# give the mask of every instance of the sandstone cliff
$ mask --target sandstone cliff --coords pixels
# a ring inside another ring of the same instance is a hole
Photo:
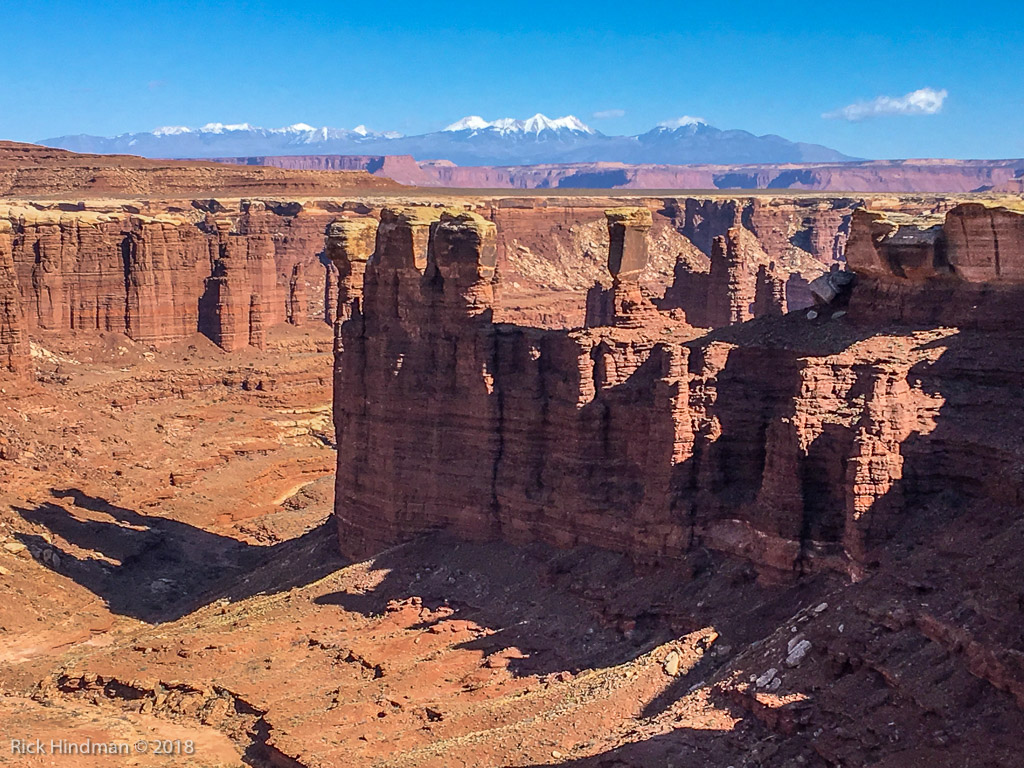
[[[266,330],[280,323],[300,324],[307,320],[334,322],[338,306],[350,307],[349,292],[356,290],[361,267],[348,267],[339,286],[337,268],[323,248],[323,232],[331,221],[376,223],[389,197],[365,197],[356,200],[275,198],[162,201],[19,202],[0,206],[0,218],[11,223],[11,249],[26,334],[120,332],[144,343],[167,344],[200,330],[228,349],[261,344]],[[635,198],[628,201],[649,210],[648,258],[638,277],[639,291],[664,311],[678,310],[691,326],[712,327],[812,304],[809,283],[827,270],[842,268],[852,211],[876,203],[913,215],[939,213],[950,203],[939,198],[844,199],[769,197]],[[497,268],[502,277],[503,299],[494,306],[495,320],[551,328],[572,328],[583,324],[589,290],[596,301],[614,282],[604,263],[610,242],[603,212],[618,201],[609,197],[548,197],[450,198],[452,206],[476,212],[496,225]],[[366,231],[368,257],[376,234]]]
[[[992,189],[1020,191],[1024,160],[950,160],[938,159],[862,161],[839,163],[807,163],[704,165],[636,164],[613,162],[547,163],[516,166],[458,166],[446,160],[414,161],[411,156],[304,155],[290,156],[223,158],[217,162],[295,169],[362,170],[406,184],[479,189],[579,189],[718,190],[783,189],[825,191],[840,193],[963,193]]]
[[[337,269],[323,250],[323,230],[332,219],[362,232],[372,253],[377,219],[351,218],[354,207],[364,214],[373,208],[327,201],[310,203],[207,199],[183,203],[108,204],[18,202],[0,207],[0,218],[10,224],[10,244],[21,322],[26,333],[75,333],[122,332],[138,342],[167,344],[201,331],[227,349],[259,344],[262,330],[284,322],[300,325],[306,318],[334,322],[339,303]],[[599,266],[598,252],[609,247],[600,200],[555,201],[504,199],[471,204],[497,226],[497,256],[510,300],[500,308],[503,318],[553,327],[577,326],[583,319],[586,287],[609,274]],[[643,289],[652,297],[663,294],[674,270],[708,271],[710,260],[678,229],[683,226],[661,212],[665,202],[652,199],[651,257],[642,272]],[[801,265],[804,282],[820,272],[819,264],[802,251],[777,272],[788,279],[791,265]],[[770,264],[753,235],[744,229],[749,270]],[[357,283],[348,265],[341,281],[341,307],[348,307]],[[692,229],[702,237],[717,233],[718,222],[710,220]]]
[[[967,328],[1015,330],[1019,328],[1018,308],[1024,277],[1024,203],[1015,209],[971,203],[958,206],[943,217],[922,218],[865,211],[855,212],[856,230],[848,245],[847,258],[851,268],[867,279],[851,304],[851,312],[860,320],[874,319],[928,325],[941,323]]]
[[[0,220],[0,376],[23,373],[28,367],[30,362],[28,344],[24,324],[24,318],[12,256],[11,239],[11,226],[6,222]]]
[[[297,170],[332,171],[364,171],[374,176],[391,179],[399,183],[417,186],[430,185],[435,181],[431,175],[418,165],[411,155],[291,155],[287,156],[262,156],[223,158],[210,158],[205,161],[238,165],[255,166],[265,166]]]
[[[105,195],[127,197],[154,195],[189,197],[195,195],[341,194],[357,190],[401,189],[396,182],[357,169],[341,171],[313,170],[287,170],[269,167],[237,167],[212,161],[151,160],[127,155],[102,155],[82,154],[30,144],[0,141],[0,195],[20,197],[28,196],[77,194],[91,196]]]
[[[612,295],[603,326],[567,332],[495,323],[494,229],[482,220],[427,210],[391,213],[367,267],[362,306],[340,328],[335,377],[335,415],[339,452],[336,511],[342,550],[361,556],[423,531],[443,527],[465,536],[605,548],[646,561],[680,557],[700,547],[748,560],[770,579],[826,568],[858,577],[921,508],[1012,504],[1024,495],[1019,434],[1000,432],[998,403],[1012,401],[1024,364],[1011,340],[986,334],[1020,329],[1015,315],[1002,313],[1020,292],[1021,213],[975,205],[954,207],[938,227],[900,231],[871,212],[857,213],[851,238],[850,263],[860,276],[849,313],[826,306],[812,323],[801,313],[730,326],[707,335],[670,313],[658,312],[638,292],[647,220],[645,213],[610,212]],[[720,283],[736,284],[736,236],[714,247],[724,266]],[[972,404],[957,380],[966,375],[986,384],[985,409]],[[744,301],[716,308],[732,321],[744,319]],[[998,324],[989,310],[973,311],[981,295],[997,298]],[[878,296],[899,296],[898,313],[880,314]],[[780,287],[776,282],[761,290],[777,315]],[[992,344],[1016,350],[1007,355],[985,355]],[[987,455],[989,468],[961,458]],[[959,333],[946,327],[963,319]],[[757,297],[757,285],[741,294]]]
[[[137,341],[163,345],[202,331],[228,350],[250,344],[250,325],[270,326],[286,322],[299,325],[308,317],[329,321],[327,289],[336,283],[331,265],[322,259],[323,231],[334,214],[317,208],[243,200],[238,210],[231,213],[218,204],[216,213],[170,206],[155,215],[128,212],[124,207],[103,211],[71,210],[27,204],[0,207],[0,218],[7,230],[7,261],[15,276],[9,300],[16,304],[26,332],[84,333],[120,332]]]

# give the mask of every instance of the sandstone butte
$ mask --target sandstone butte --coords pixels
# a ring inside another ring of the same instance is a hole
[[[885,678],[877,697],[896,721],[918,708],[937,713],[942,680],[966,672],[985,682],[982,707],[997,731],[1021,721],[1024,698],[1019,567],[996,573],[948,562],[979,545],[1008,553],[1021,543],[1020,511],[1024,495],[1024,423],[1015,397],[1024,373],[1019,305],[1024,295],[1024,209],[966,203],[924,218],[862,209],[854,211],[844,255],[856,281],[852,291],[816,308],[783,315],[778,300],[767,302],[764,317],[747,323],[751,287],[739,303],[742,239],[736,228],[714,240],[710,276],[729,286],[698,307],[720,311],[721,329],[709,334],[687,322],[689,307],[656,305],[639,290],[652,218],[646,208],[608,210],[610,297],[590,304],[584,330],[543,329],[495,321],[501,284],[495,269],[495,225],[467,212],[385,210],[373,253],[332,236],[332,259],[363,264],[364,280],[336,345],[334,405],[338,452],[335,511],[341,552],[359,559],[430,531],[442,530],[461,538],[587,551],[610,550],[644,564],[690,563],[698,574],[708,559],[745,562],[764,583],[798,585],[830,572],[876,593],[876,619],[902,638],[851,653],[840,622],[815,635],[785,633],[778,668],[797,667],[814,645],[840,687],[860,676]],[[781,701],[757,692],[771,685],[775,667],[759,677],[737,675],[719,686],[787,734],[817,739],[814,714],[831,695],[819,687],[809,700]],[[909,607],[880,587],[897,573],[896,581],[928,597]],[[991,765],[1005,765],[979,722],[969,737]],[[929,658],[944,668],[932,682],[908,680]],[[958,589],[983,591],[969,610],[958,603]],[[839,740],[879,727],[846,722]],[[817,751],[831,766],[841,755],[824,746]],[[919,742],[911,754],[940,755]]]
[[[383,186],[349,192],[254,190],[244,168],[233,193],[195,193],[192,165],[167,164],[172,182],[88,194],[90,159],[38,159],[12,164],[18,187],[0,207],[0,589],[18,598],[0,601],[0,721],[15,731],[57,737],[196,739],[196,765],[315,766],[781,766],[1017,767],[1024,733],[1023,530],[1024,426],[1018,395],[1024,369],[1019,308],[1024,288],[1024,205],[1014,196],[460,196]],[[134,161],[112,160],[108,178],[135,178]]]
[[[784,286],[761,269],[752,276],[739,227],[715,239],[700,295],[689,289],[695,275],[683,272],[657,304],[641,288],[652,218],[648,208],[608,209],[610,289],[596,288],[582,330],[542,329],[494,321],[498,292],[495,225],[476,214],[425,209],[385,210],[372,255],[366,238],[355,244],[331,229],[329,252],[342,270],[348,262],[361,264],[363,283],[340,330],[335,373],[335,418],[339,451],[336,512],[343,552],[364,557],[410,536],[441,527],[472,537],[610,549],[650,561],[681,557],[699,547],[747,559],[772,579],[833,568],[860,579],[914,511],[949,496],[958,507],[1013,505],[1021,500],[1019,433],[998,428],[1019,374],[1012,334],[1019,329],[1017,306],[1024,290],[1024,210],[967,203],[924,219],[857,209],[844,253],[857,282],[851,299],[784,317]],[[967,355],[985,386],[989,411],[949,380]],[[899,351],[881,356],[864,341],[887,331]],[[757,308],[764,321],[746,323]],[[969,357],[989,344],[992,354]]]

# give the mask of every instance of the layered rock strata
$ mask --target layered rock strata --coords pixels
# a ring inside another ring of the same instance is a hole
[[[358,312],[362,302],[364,275],[367,262],[375,248],[378,224],[375,219],[344,219],[333,222],[328,228],[325,252],[334,266],[337,276],[336,288],[333,292],[333,300],[328,303],[336,320],[343,321],[350,319],[353,311]]]
[[[333,267],[323,256],[323,229],[335,215],[329,211],[269,201],[242,201],[235,213],[209,202],[203,212],[200,204],[151,216],[122,209],[110,212],[46,209],[28,205],[5,207],[1,220],[6,228],[6,258],[15,278],[8,285],[16,289],[7,300],[16,303],[24,332],[84,333],[120,332],[137,341],[159,345],[169,344],[201,331],[226,349],[245,347],[266,328],[286,322],[299,326],[307,319],[332,320],[336,280]]]
[[[1024,497],[1018,422],[1012,422],[1012,435],[994,428],[1024,371],[1021,355],[988,356],[981,351],[1010,341],[966,328],[958,334],[945,327],[961,316],[957,299],[932,312],[931,324],[898,325],[879,336],[881,318],[871,310],[899,279],[905,307],[928,306],[935,278],[896,277],[892,264],[906,271],[943,240],[924,228],[897,238],[869,212],[855,218],[850,261],[860,277],[849,312],[824,307],[813,324],[801,313],[732,325],[705,336],[677,317],[628,302],[615,304],[605,326],[561,332],[494,322],[494,229],[475,217],[424,210],[389,213],[367,267],[362,309],[341,326],[335,377],[335,416],[339,451],[336,510],[342,550],[362,556],[424,531],[443,527],[465,536],[611,549],[646,561],[680,557],[701,547],[743,558],[772,579],[825,567],[858,577],[919,510],[944,499],[949,510],[977,504],[1010,504]],[[1022,214],[960,205],[946,216],[943,255],[988,293],[1012,286],[1024,248],[1013,244]],[[613,212],[611,268],[630,274],[643,262],[643,215]],[[762,303],[778,316],[781,287],[776,281],[761,287]],[[972,406],[958,378],[985,382],[986,396]],[[954,460],[954,456],[991,456],[987,470],[977,461]],[[729,238],[715,247],[729,265]],[[1011,316],[999,328],[1020,327]],[[743,306],[728,307],[738,321]],[[757,302],[757,284],[745,293]]]
[[[619,208],[606,211],[609,245],[607,268],[612,280],[612,286],[606,290],[598,283],[588,293],[586,314],[584,323],[586,327],[609,326],[638,327],[656,317],[657,311],[650,298],[644,293],[640,280],[647,266],[648,258],[647,235],[652,225],[652,217],[649,210],[642,208]]]
[[[1020,328],[1019,307],[1024,294],[1024,206],[1016,209],[971,203],[957,206],[944,217],[918,218],[864,210],[855,212],[856,228],[847,248],[850,267],[866,279],[864,287],[857,291],[850,310],[859,320],[880,319],[904,323],[929,325],[939,323],[968,328],[1014,330]]]
[[[43,146],[0,140],[0,196],[62,195],[82,195],[92,197],[146,196],[183,197],[206,194],[241,196],[248,195],[319,195],[346,194],[358,190],[402,189],[395,181],[360,170],[288,170],[266,167],[238,167],[209,160],[199,161],[158,160],[126,155],[105,155],[78,153]]]
[[[235,349],[280,323],[319,320],[334,323],[338,306],[351,306],[344,293],[355,289],[357,274],[341,276],[323,249],[323,230],[334,218],[344,222],[367,218],[366,227],[375,227],[379,209],[359,201],[202,200],[181,203],[22,203],[3,206],[1,218],[11,223],[12,253],[25,334],[121,332],[140,342],[162,345],[182,339],[199,330]],[[807,285],[827,269],[842,267],[847,226],[853,211],[862,201],[770,197],[730,199],[639,198],[650,214],[649,258],[631,290],[665,310],[679,309],[692,326],[718,327],[743,318],[808,306],[814,301]],[[496,226],[497,267],[503,277],[505,299],[495,307],[496,319],[554,328],[576,327],[585,315],[587,288],[601,282],[596,299],[615,282],[607,268],[608,232],[604,214],[610,199],[586,198],[510,198],[451,201],[492,221]],[[947,204],[933,199],[888,200],[886,207],[915,214],[942,211]],[[713,247],[718,237],[725,237],[725,248]]]
[[[362,170],[406,184],[472,188],[567,189],[621,189],[654,190],[687,189],[693,190],[720,189],[724,190],[781,189],[831,191],[838,193],[860,192],[917,193],[965,193],[993,188],[1021,192],[1024,160],[951,160],[945,159],[887,160],[834,163],[737,164],[727,165],[694,164],[688,165],[609,162],[547,163],[512,166],[458,166],[447,160],[416,161],[408,155],[369,156],[353,155],[300,155],[220,158],[216,162],[295,169],[334,170]]]
[[[11,226],[6,222],[0,220],[0,376],[6,376],[22,374],[29,368],[30,362],[29,348],[24,325],[24,319],[12,256],[11,235]]]

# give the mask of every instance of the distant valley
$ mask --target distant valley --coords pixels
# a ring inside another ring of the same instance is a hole
[[[758,136],[742,130],[721,130],[695,118],[685,118],[634,136],[606,136],[572,116],[551,119],[539,114],[525,120],[507,118],[491,121],[469,115],[437,132],[407,137],[392,131],[377,132],[360,125],[353,129],[318,128],[302,123],[273,130],[243,124],[212,123],[200,128],[173,126],[110,137],[75,135],[41,140],[42,145],[86,153],[139,155],[150,158],[214,160],[231,164],[323,171],[363,171],[412,186],[502,189],[686,189],[690,190],[783,189],[844,192],[961,193],[976,191],[1019,192],[1024,188],[1024,160],[860,160],[824,146],[793,141],[772,135]]]

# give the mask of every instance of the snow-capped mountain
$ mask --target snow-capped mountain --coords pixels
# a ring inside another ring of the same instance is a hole
[[[775,135],[758,136],[742,130],[720,130],[695,117],[684,117],[662,123],[646,133],[630,136],[606,136],[571,115],[551,119],[540,113],[526,119],[502,118],[490,121],[476,115],[466,116],[439,131],[407,137],[393,131],[375,132],[361,124],[352,130],[312,126],[301,122],[274,130],[242,124],[210,123],[199,128],[169,125],[152,131],[108,137],[81,135],[44,139],[38,143],[80,152],[133,154],[161,158],[187,158],[325,154],[352,155],[411,155],[417,160],[448,160],[460,165],[524,165],[541,163],[610,162],[681,164],[777,163],[782,162],[833,162],[853,159],[824,146],[793,142]]]
[[[579,133],[594,135],[598,133],[574,116],[570,115],[555,119],[550,119],[539,113],[525,120],[519,120],[512,118],[504,118],[489,122],[478,116],[468,116],[444,128],[443,132],[482,131],[493,131],[504,136],[511,134],[532,134],[537,137],[542,131]]]
[[[247,123],[229,124],[214,122],[198,128],[182,126],[164,126],[150,132],[130,133],[109,137],[82,135],[66,136],[45,140],[39,143],[80,152],[137,154],[147,157],[177,158],[188,157],[196,158],[235,155],[299,154],[319,151],[323,146],[338,143],[346,145],[366,141],[384,141],[401,138],[401,134],[394,132],[375,132],[362,125],[350,130],[325,127],[318,128],[302,122],[280,128],[265,128],[253,126]]]

